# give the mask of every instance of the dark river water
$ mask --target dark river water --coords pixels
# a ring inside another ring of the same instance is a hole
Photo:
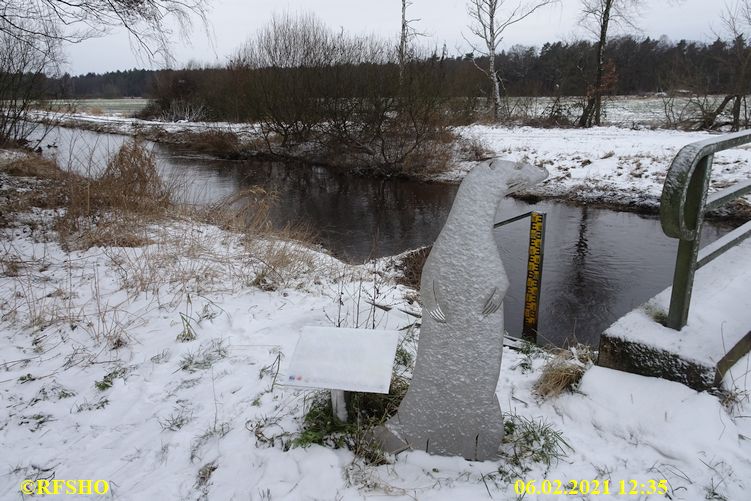
[[[183,196],[188,202],[203,203],[218,200],[250,186],[259,185],[276,193],[278,201],[270,214],[274,225],[301,224],[315,231],[321,244],[335,255],[350,262],[361,262],[371,257],[388,256],[432,243],[440,231],[451,207],[458,186],[401,180],[389,180],[347,176],[324,168],[265,162],[225,161],[196,156],[169,146],[153,145],[165,178],[181,181],[185,188]],[[539,341],[561,345],[569,339],[597,345],[600,333],[615,320],[671,284],[677,241],[664,236],[657,217],[553,202],[527,203],[507,198],[499,208],[499,220],[534,210],[548,213],[540,308]],[[529,224],[528,218],[496,230],[497,240],[511,283],[504,303],[507,332],[518,337],[521,331]],[[114,151],[127,137],[56,128],[44,141],[58,146],[47,151],[56,153],[62,164],[95,175],[91,165],[102,165],[108,153]],[[730,230],[710,222],[704,226],[703,243],[707,244]]]

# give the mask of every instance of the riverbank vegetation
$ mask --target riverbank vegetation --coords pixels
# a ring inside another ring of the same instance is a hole
[[[166,119],[200,120],[207,117],[257,124],[264,152],[274,155],[308,159],[320,163],[370,170],[380,174],[409,173],[417,170],[426,173],[443,169],[453,140],[444,115],[446,99],[443,89],[445,81],[445,57],[435,53],[415,58],[400,72],[398,53],[392,45],[378,38],[337,33],[312,15],[282,15],[275,18],[234,55],[223,77],[193,85],[180,78],[157,81],[158,94],[152,104],[151,113]]]
[[[159,175],[153,153],[136,140],[123,145],[104,166],[92,166],[92,171],[102,173],[93,177],[84,177],[36,154],[16,153],[0,162],[0,175],[4,189],[0,198],[0,228],[11,230],[32,214],[45,213],[43,218],[33,217],[32,232],[45,241],[51,238],[65,251],[86,251],[92,248],[111,249],[145,249],[140,258],[126,259],[121,264],[129,282],[141,284],[140,289],[159,288],[159,280],[171,276],[170,282],[182,280],[212,283],[228,273],[269,291],[288,284],[288,280],[314,265],[305,247],[312,246],[314,235],[308,230],[291,226],[280,229],[273,229],[267,218],[276,200],[273,194],[255,186],[209,205],[193,205],[177,202],[184,187],[177,182],[167,183]],[[240,234],[238,254],[245,256],[244,268],[231,267],[222,271],[213,268],[228,266],[224,255],[207,252],[208,241],[190,228],[207,224]],[[184,262],[173,257],[177,251],[193,255],[199,261],[184,269]],[[5,267],[12,266],[12,251],[2,260]],[[181,234],[170,229],[176,224],[184,229]],[[177,248],[172,253],[160,251],[171,247]]]

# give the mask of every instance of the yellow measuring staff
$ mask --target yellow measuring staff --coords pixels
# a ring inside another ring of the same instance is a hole
[[[546,215],[542,213],[532,212],[530,215],[531,219],[526,287],[525,294],[524,319],[522,334],[523,338],[533,341],[536,340],[538,326],[539,306],[544,249],[544,230]]]

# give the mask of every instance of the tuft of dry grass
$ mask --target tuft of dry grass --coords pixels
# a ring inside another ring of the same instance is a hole
[[[58,168],[54,162],[34,154],[30,154],[7,163],[0,163],[0,183],[4,188],[0,193],[0,228],[12,226],[17,222],[17,215],[30,212],[32,208],[51,209],[63,207],[66,201],[65,194],[61,187],[66,174]]]
[[[62,172],[54,161],[35,154],[30,154],[0,166],[1,170],[10,175],[20,177],[32,177],[42,179],[59,179],[64,176],[64,172]]]
[[[315,240],[315,233],[302,226],[288,226],[282,229],[273,229],[270,219],[270,212],[278,199],[276,195],[260,187],[255,186],[234,194],[192,214],[195,219],[241,235],[241,243],[248,259],[248,268],[252,272],[249,284],[268,291],[274,290],[288,285],[290,279],[301,275],[315,268],[312,255],[309,251],[310,244]]]
[[[124,144],[110,161],[100,178],[95,181],[93,187],[97,193],[98,201],[102,206],[98,208],[134,211],[141,214],[145,212],[156,213],[172,205],[171,192],[159,176],[154,155],[140,143],[135,140]]]
[[[425,246],[405,253],[395,267],[398,273],[396,276],[396,282],[419,291],[421,279],[422,270],[433,246]]]
[[[152,222],[165,215],[166,211],[173,206],[173,187],[166,185],[159,175],[153,153],[136,140],[123,145],[108,163],[101,176],[95,179],[84,178],[73,173],[66,173],[59,188],[65,195],[65,213],[55,224],[63,246],[86,249],[92,246],[136,247],[148,243],[149,239],[144,233],[145,223]]]
[[[167,137],[170,141],[176,142],[182,146],[196,152],[218,156],[218,157],[230,159],[239,158],[243,149],[243,145],[238,135],[232,131],[213,129],[199,132],[186,131]]]
[[[269,218],[270,211],[278,199],[275,194],[257,186],[253,186],[239,191],[212,204],[193,214],[197,219],[207,223],[216,225],[226,230],[242,233],[248,235],[267,234],[271,228]]]
[[[586,371],[593,363],[593,353],[590,347],[582,344],[573,347],[561,350],[544,365],[541,375],[535,384],[534,389],[535,393],[544,398],[555,397],[566,391],[571,391],[575,389]]]
[[[153,241],[144,225],[144,221],[135,214],[115,214],[107,213],[97,218],[96,222],[89,224],[83,224],[79,221],[73,227],[69,226],[69,222],[64,218],[58,220],[56,227],[64,247],[70,249],[75,248],[83,250],[93,247],[105,248],[112,247],[135,248],[151,244]]]

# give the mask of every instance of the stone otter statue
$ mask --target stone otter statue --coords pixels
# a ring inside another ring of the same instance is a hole
[[[396,414],[379,433],[383,448],[393,451],[407,447],[442,455],[460,455],[472,461],[496,458],[504,432],[502,416],[495,393],[501,365],[504,326],[502,302],[508,286],[508,281],[493,234],[497,206],[505,195],[544,180],[549,173],[543,168],[496,159],[478,165],[469,172],[461,184],[446,223],[438,237],[423,268],[421,286],[423,309],[421,332],[412,383]]]

